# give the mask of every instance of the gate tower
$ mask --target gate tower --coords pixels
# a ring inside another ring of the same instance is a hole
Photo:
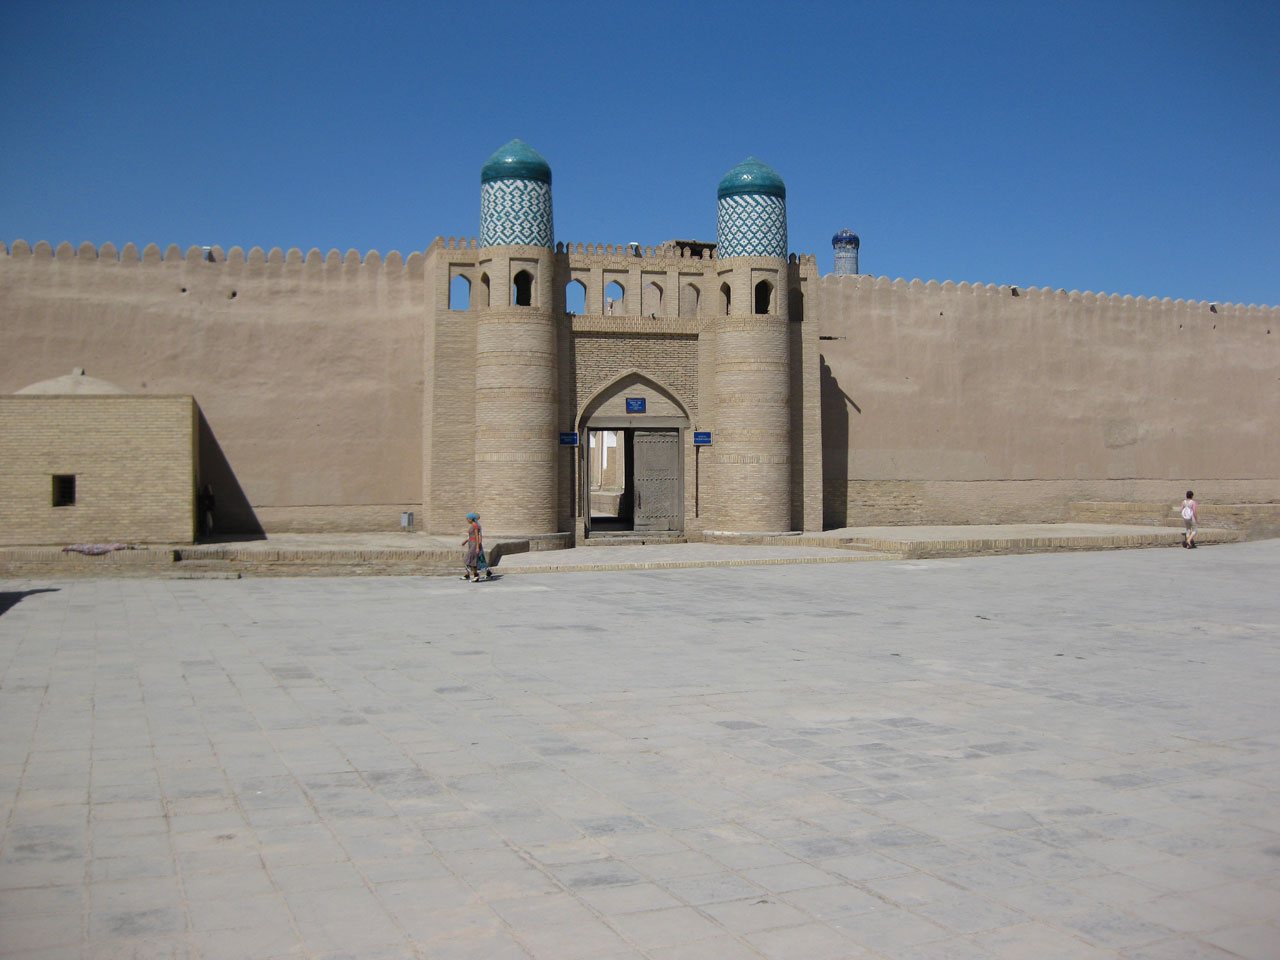
[[[791,472],[790,349],[785,184],[777,173],[756,158],[748,158],[726,174],[718,185],[717,259],[718,307],[714,323],[716,431],[713,459],[716,492],[712,526],[726,531],[786,531],[791,529]]]
[[[494,532],[536,534],[557,531],[556,489],[557,361],[554,299],[553,228],[550,167],[544,158],[518,138],[495,152],[481,170],[481,222],[477,265],[481,296],[476,330],[475,491],[482,522]]]

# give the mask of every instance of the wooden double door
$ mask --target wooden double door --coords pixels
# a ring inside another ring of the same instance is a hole
[[[678,428],[619,427],[589,430],[587,453],[588,500],[590,507],[588,530],[651,532],[679,531],[683,529],[683,490],[681,432]]]

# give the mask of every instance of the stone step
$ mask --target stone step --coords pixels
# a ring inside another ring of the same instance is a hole
[[[685,534],[665,532],[658,533],[610,531],[589,536],[583,539],[578,545],[583,547],[679,544],[689,542]]]

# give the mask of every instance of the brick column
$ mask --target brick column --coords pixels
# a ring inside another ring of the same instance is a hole
[[[790,354],[788,324],[785,315],[730,315],[714,319],[716,425],[712,458],[715,484],[714,513],[708,525],[713,529],[737,531],[788,531],[791,525],[790,494]]]
[[[501,305],[480,311],[476,330],[475,409],[475,467],[477,508],[485,528],[494,532],[536,534],[557,531],[557,338],[553,309],[554,266],[550,250],[527,247],[518,249],[519,257],[537,259],[533,305],[524,306]],[[530,266],[527,260],[495,272],[511,274]],[[506,259],[514,249],[502,248],[497,259]]]

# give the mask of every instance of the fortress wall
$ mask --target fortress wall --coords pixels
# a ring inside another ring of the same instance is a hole
[[[1280,500],[1280,390],[1280,309],[1188,302],[994,286],[829,276],[815,284],[822,358],[824,501],[827,526],[873,523],[995,522],[1067,519],[1067,503],[1084,500],[1177,501],[1189,486],[1210,503]]]
[[[34,249],[19,240],[9,250],[0,245],[0,393],[11,393],[33,382],[69,372],[75,365],[138,394],[193,394],[253,515],[268,530],[389,529],[398,526],[400,511],[420,506],[424,272],[422,255],[389,255],[289,250],[193,249],[126,248],[37,244]],[[220,512],[235,492],[216,488]]]

